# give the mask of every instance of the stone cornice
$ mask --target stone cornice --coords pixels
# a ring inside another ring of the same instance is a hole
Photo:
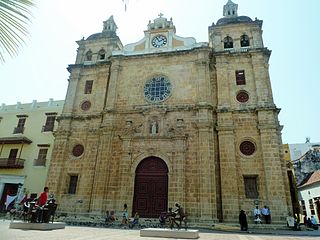
[[[215,129],[218,131],[232,131],[232,133],[235,129],[235,126],[233,125],[216,125]]]
[[[62,120],[88,120],[96,118],[100,118],[102,117],[102,113],[98,113],[94,114],[81,115],[71,114],[63,114],[58,117],[57,116],[57,120],[58,122]]]
[[[243,107],[236,109],[232,109],[229,107],[218,107],[216,110],[217,113],[243,113],[264,111],[274,111],[278,113],[280,112],[280,109],[278,108],[274,105],[266,105],[264,106],[253,106]]]
[[[163,113],[178,111],[195,111],[201,109],[206,109],[213,110],[214,108],[215,107],[211,104],[207,103],[202,102],[204,103],[192,104],[186,104],[174,106],[164,105],[156,105],[158,104],[150,105],[139,105],[133,106],[133,108],[132,109],[128,109],[116,110],[112,108],[113,109],[106,109],[102,112],[105,114],[105,113],[118,114],[130,114],[141,113],[143,114],[149,112],[155,111]]]
[[[87,62],[80,64],[69,64],[67,68],[68,72],[71,73],[73,69],[90,68],[99,67],[107,65],[111,65],[111,61],[107,61],[108,60],[104,61],[90,62],[85,63]]]
[[[132,60],[134,58],[146,58],[163,57],[170,56],[185,55],[191,53],[197,52],[202,50],[203,51],[208,51],[209,54],[211,52],[211,48],[208,46],[199,46],[191,49],[182,50],[176,51],[156,52],[147,53],[143,54],[123,55],[115,55],[110,57],[111,61],[114,60],[118,59],[122,59],[126,60],[128,59]]]
[[[214,51],[212,52],[214,57],[222,56],[226,56],[239,57],[239,55],[244,56],[242,55],[247,54],[250,56],[251,54],[260,53],[266,54],[268,57],[270,56],[272,51],[265,47],[266,48],[246,48],[234,49],[219,51]]]

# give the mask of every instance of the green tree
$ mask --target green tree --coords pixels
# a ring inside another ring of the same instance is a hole
[[[24,42],[25,37],[28,35],[27,24],[31,21],[30,18],[32,15],[31,9],[35,6],[34,0],[0,0],[0,62],[4,63],[5,59],[5,55],[8,54],[12,57],[17,55],[19,49]]]

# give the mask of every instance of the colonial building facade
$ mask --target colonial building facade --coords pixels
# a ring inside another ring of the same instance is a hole
[[[56,119],[61,113],[64,104],[63,100],[57,101],[51,100],[44,102],[38,102],[35,100],[31,103],[18,103],[14,105],[8,105],[2,104],[0,107],[0,211],[4,211],[6,208],[5,204],[7,195],[22,197],[26,194],[36,196],[43,190],[46,180],[50,163],[54,139],[53,132],[57,127]]]
[[[269,76],[268,63],[271,51],[264,47],[262,37],[262,21],[236,14],[238,5],[229,0],[223,10],[224,17],[209,27],[209,43],[197,43],[195,39],[177,36],[172,19],[168,20],[161,15],[147,25],[144,38],[137,42],[124,46],[116,34],[117,27],[112,16],[104,22],[102,31],[77,42],[79,46],[75,63],[69,66],[70,77],[68,90],[56,137],[47,184],[59,201],[59,211],[80,213],[99,214],[112,209],[121,210],[124,203],[128,204],[130,213],[139,212],[141,217],[158,217],[161,212],[178,202],[184,207],[191,221],[209,222],[221,220],[227,222],[237,221],[239,210],[244,209],[250,214],[255,205],[268,205],[271,209],[273,222],[283,222],[291,208],[291,202],[285,163],[282,150],[281,129],[278,120],[279,109],[274,104]]]

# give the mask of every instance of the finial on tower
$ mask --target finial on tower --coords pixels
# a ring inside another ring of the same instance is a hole
[[[103,22],[103,31],[101,32],[113,32],[115,33],[117,29],[117,26],[113,18],[113,14],[109,19]]]
[[[225,6],[224,4],[223,12],[223,16],[226,17],[236,17],[238,16],[237,12],[238,8],[238,4],[233,3],[232,0],[228,0],[228,1]]]

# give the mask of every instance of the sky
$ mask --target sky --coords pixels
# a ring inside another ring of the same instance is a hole
[[[177,35],[183,37],[193,37],[199,42],[208,42],[208,26],[210,26],[223,16],[223,6],[228,0],[126,0],[128,4],[126,10],[122,0],[64,0],[46,1],[36,0],[37,7],[33,9],[33,15],[32,22],[29,26],[30,35],[21,49],[18,56],[14,58],[8,58],[4,64],[0,64],[0,104],[12,105],[18,102],[29,103],[34,100],[41,101],[48,101],[51,97],[55,100],[61,100],[65,99],[68,83],[69,74],[67,70],[68,65],[75,63],[77,46],[76,41],[102,31],[103,22],[113,15],[118,28],[117,33],[124,45],[139,41],[143,38],[148,22],[156,18],[160,12],[168,19],[172,17],[176,30]],[[320,38],[320,15],[318,11],[320,7],[320,0],[293,0],[289,1],[269,0],[233,0],[238,5],[238,15],[243,15],[263,20],[263,32],[264,46],[273,51],[269,63],[270,76],[275,105],[282,110],[279,114],[280,124],[284,126],[282,133],[283,143],[304,143],[307,136],[313,142],[320,142],[320,60],[320,48],[317,44]]]

